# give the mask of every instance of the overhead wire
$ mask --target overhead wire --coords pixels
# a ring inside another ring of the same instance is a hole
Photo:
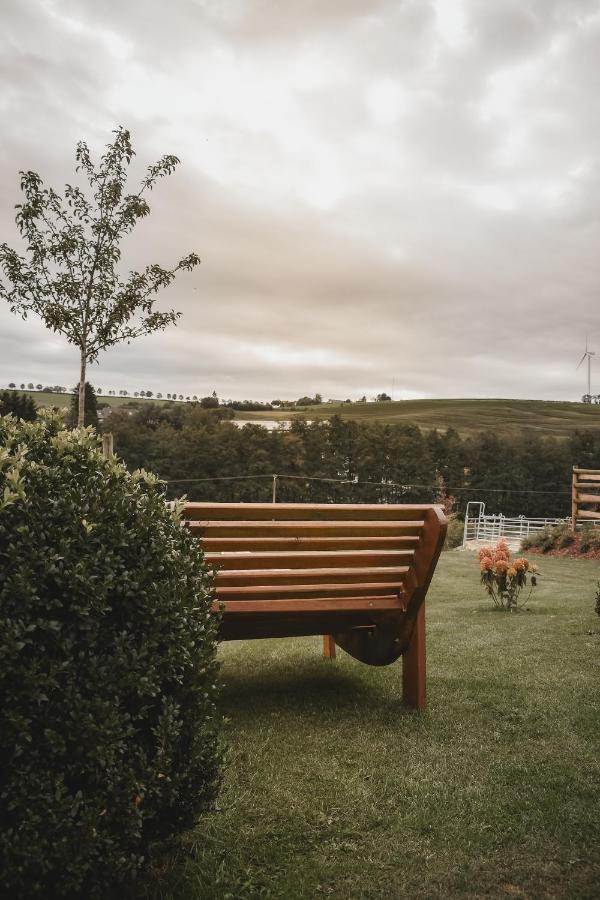
[[[265,474],[219,476],[185,479],[162,479],[167,484],[186,484],[238,480],[271,479],[275,478],[282,479],[319,482],[360,486],[372,486],[380,488],[398,488],[404,490],[440,490],[441,484],[433,484],[361,481],[354,479],[338,479],[325,477],[302,475],[285,475],[275,473]],[[479,485],[455,487],[443,485],[444,489],[447,493],[464,492],[490,493],[507,494],[539,494],[561,496],[571,496],[571,491],[565,491],[530,489],[498,488],[490,488]]]

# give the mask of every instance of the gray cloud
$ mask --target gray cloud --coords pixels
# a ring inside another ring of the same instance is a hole
[[[26,4],[5,2],[0,50],[2,141],[0,148],[0,240],[16,243],[12,208],[19,199],[17,170],[31,167],[57,188],[73,177],[74,144],[83,137],[98,154],[118,123],[130,126],[138,154],[132,175],[166,151],[182,156],[183,167],[152,194],[153,213],[128,241],[124,258],[132,268],[153,260],[167,265],[194,248],[202,255],[202,267],[183,277],[161,297],[161,305],[183,311],[179,327],[105,354],[91,378],[106,388],[148,389],[268,399],[317,391],[339,398],[390,389],[395,378],[397,396],[521,396],[575,399],[583,392],[584,376],[575,370],[586,334],[600,343],[598,249],[600,234],[600,4],[594,0],[513,0],[496,4],[475,0],[322,3],[176,0],[168,10],[158,2],[47,0]],[[0,308],[0,380],[72,384],[77,376],[76,351],[32,321],[22,322]]]

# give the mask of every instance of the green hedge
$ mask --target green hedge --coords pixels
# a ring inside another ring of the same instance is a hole
[[[33,424],[0,417],[0,779],[0,864],[3,896],[127,896],[127,884],[147,861],[152,844],[190,827],[213,803],[218,785],[220,758],[215,724],[216,621],[211,612],[211,579],[196,543],[166,508],[156,478],[143,472],[129,474],[118,461],[103,459],[93,430],[65,431],[54,417]]]

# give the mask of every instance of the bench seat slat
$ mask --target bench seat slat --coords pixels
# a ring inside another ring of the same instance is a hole
[[[331,550],[317,552],[313,551],[289,551],[210,553],[205,554],[205,560],[210,566],[222,571],[233,569],[272,569],[276,570],[294,568],[307,569],[325,567],[381,567],[408,564],[414,555],[413,550],[400,549],[368,550],[364,549],[351,551]]]
[[[361,595],[366,598],[386,592],[400,592],[403,588],[403,582],[399,580],[395,582],[374,582],[370,581],[349,583],[345,582],[288,584],[284,583],[267,585],[262,584],[250,586],[246,584],[234,586],[217,586],[216,593],[216,601],[234,599],[250,599],[269,598],[294,599],[301,595],[322,596],[354,596]]]
[[[217,571],[216,580],[217,590],[221,586],[244,584],[311,584],[316,581],[322,583],[334,582],[339,583],[345,582],[349,584],[366,581],[377,582],[399,581],[403,575],[409,571],[409,566],[392,566],[374,567],[333,568],[281,569],[245,569],[223,570]]]
[[[366,521],[358,520],[315,522],[308,521],[284,522],[276,520],[258,522],[242,520],[216,521],[186,521],[187,527],[200,537],[265,537],[269,536],[318,537],[334,536],[338,537],[363,536],[419,536],[424,526],[424,520],[412,519],[404,521]]]
[[[189,520],[238,520],[241,512],[246,520],[273,520],[275,511],[278,520],[282,521],[311,519],[312,521],[357,519],[385,521],[421,518],[432,505],[362,504],[294,504],[278,503],[274,511],[274,504],[263,504],[247,503],[237,504],[201,503],[189,502],[185,508],[185,517]]]
[[[234,538],[228,537],[200,538],[201,544],[206,554],[215,552],[240,551],[248,551],[303,550],[309,551],[330,550],[359,550],[368,549],[377,550],[412,549],[417,547],[419,540],[418,536],[409,536],[403,535],[388,537],[384,536],[376,537],[353,536],[345,537],[242,537]]]
[[[249,614],[282,613],[335,613],[392,610],[403,609],[397,595],[390,594],[381,596],[375,595],[369,598],[361,597],[324,598],[323,597],[286,600],[228,600],[225,605],[226,614],[240,613],[244,615]],[[219,611],[219,603],[215,603],[212,611]]]

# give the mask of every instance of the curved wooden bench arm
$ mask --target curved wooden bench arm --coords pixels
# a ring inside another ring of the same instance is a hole
[[[401,616],[389,616],[373,629],[357,629],[334,635],[335,643],[355,658],[370,665],[388,665],[403,656],[403,698],[408,705],[422,710],[426,707],[425,597],[435,570],[445,539],[447,522],[439,507],[431,507],[426,514],[422,537],[415,551],[414,564],[404,582],[403,596],[406,603],[406,612]]]

